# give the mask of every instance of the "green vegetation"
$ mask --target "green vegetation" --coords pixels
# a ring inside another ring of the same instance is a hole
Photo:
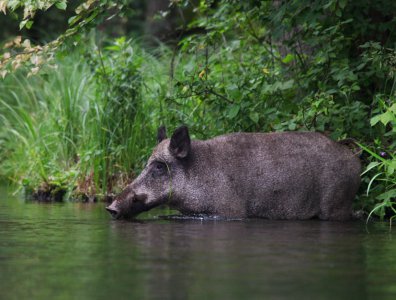
[[[6,76],[1,83],[0,130],[0,175],[34,190],[66,191],[73,196],[88,198],[115,193],[138,172],[155,142],[155,129],[162,124],[174,127],[182,123],[187,124],[197,139],[234,131],[315,130],[324,132],[336,140],[351,137],[362,145],[364,162],[367,167],[363,174],[361,191],[355,207],[382,217],[395,215],[396,183],[396,110],[395,97],[396,37],[394,32],[396,4],[389,1],[302,0],[298,1],[222,1],[172,1],[168,12],[161,12],[166,17],[176,11],[183,16],[175,29],[177,41],[168,40],[153,47],[124,37],[97,39],[96,30],[86,32],[84,20],[97,24],[103,19],[106,1],[94,1],[77,15],[80,27],[75,28],[69,39],[64,36],[46,50],[56,54],[56,64],[37,63],[30,56],[25,68]],[[9,50],[4,50],[1,64],[8,74],[13,68]]]
[[[151,86],[156,83],[151,74],[158,74],[157,61],[149,55],[142,52],[135,52],[131,42],[121,38],[101,51],[97,50],[90,52],[89,63],[74,55],[59,59],[56,69],[50,68],[35,76],[26,77],[24,71],[7,77],[2,84],[1,116],[2,120],[2,175],[30,189],[37,189],[45,195],[45,190],[54,195],[60,191],[72,191],[75,196],[92,197],[111,193],[131,179],[149,153],[153,144],[151,140],[158,125],[154,122],[156,101],[151,91],[143,86],[143,82]]]

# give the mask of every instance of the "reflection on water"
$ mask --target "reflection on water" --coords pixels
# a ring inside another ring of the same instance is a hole
[[[280,299],[284,298],[293,299],[367,299],[394,298],[396,294],[396,246],[395,233],[389,233],[387,224],[369,225],[369,235],[362,222],[339,223],[335,222],[305,221],[296,222],[255,220],[243,221],[157,220],[143,220],[139,222],[114,221],[109,218],[102,204],[50,204],[28,203],[15,199],[6,199],[4,191],[0,196],[0,299],[7,299]]]

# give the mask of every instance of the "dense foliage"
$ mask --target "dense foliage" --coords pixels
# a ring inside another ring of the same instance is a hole
[[[165,17],[176,10],[181,18],[177,41],[148,48],[126,38],[96,40],[95,32],[85,33],[80,27],[73,32],[74,41],[62,36],[57,45],[57,68],[40,64],[41,73],[26,79],[24,70],[9,76],[1,84],[2,94],[0,144],[2,153],[1,170],[3,176],[35,187],[45,185],[67,186],[69,191],[90,196],[111,193],[133,177],[134,172],[138,171],[154,143],[154,132],[157,125],[164,124],[174,127],[181,123],[188,124],[197,139],[233,131],[312,130],[323,131],[334,139],[355,138],[364,150],[363,160],[368,166],[362,178],[363,183],[356,207],[383,217],[388,213],[393,214],[396,194],[396,110],[395,97],[396,37],[394,32],[396,4],[390,1],[348,0],[250,1],[221,0],[217,1],[170,1],[169,12],[160,12]],[[103,8],[112,1],[93,1],[87,12],[79,17],[79,21],[106,15]],[[100,7],[95,16],[91,10]],[[76,36],[79,45],[73,48]],[[74,55],[64,55],[73,49]]]

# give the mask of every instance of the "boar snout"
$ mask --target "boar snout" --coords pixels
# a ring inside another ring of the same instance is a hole
[[[111,215],[115,219],[120,219],[122,218],[127,219],[134,218],[138,214],[151,208],[145,204],[146,199],[148,198],[147,194],[143,193],[139,194],[135,193],[135,192],[130,185],[116,197],[114,201],[110,205],[105,208]]]
[[[120,213],[120,212],[117,208],[115,204],[115,202],[113,202],[113,203],[105,208],[111,215],[114,219],[117,219],[119,217]]]

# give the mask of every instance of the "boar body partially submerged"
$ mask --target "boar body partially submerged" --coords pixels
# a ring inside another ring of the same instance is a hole
[[[360,159],[347,147],[330,139],[319,133],[309,132],[255,133],[236,133],[217,137],[204,141],[190,139],[187,127],[183,126],[175,131],[170,139],[166,138],[165,128],[159,128],[158,143],[141,174],[119,195],[107,209],[115,218],[135,216],[141,212],[165,203],[187,215],[203,214],[230,218],[306,219],[315,218],[326,220],[345,220],[351,217],[352,203],[360,183]]]

